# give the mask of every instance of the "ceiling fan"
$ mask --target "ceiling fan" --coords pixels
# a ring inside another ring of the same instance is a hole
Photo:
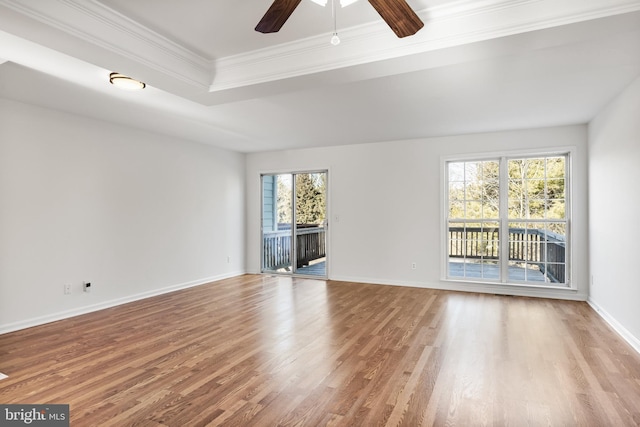
[[[370,3],[399,38],[414,35],[425,25],[417,15],[404,0],[368,0]],[[254,30],[263,33],[271,33],[278,32],[302,0],[274,0],[274,1]],[[344,6],[344,0],[342,2]]]

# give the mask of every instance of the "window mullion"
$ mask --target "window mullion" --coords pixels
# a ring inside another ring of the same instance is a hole
[[[509,234],[508,211],[508,162],[505,157],[501,157],[499,167],[499,191],[500,197],[499,201],[500,247],[499,259],[500,273],[500,282],[505,283],[508,278],[509,244]]]
[[[570,154],[549,154],[535,153],[528,155],[511,156],[506,154],[497,157],[451,161],[445,162],[446,184],[444,193],[445,211],[444,247],[447,255],[443,266],[446,278],[474,282],[545,286],[569,286],[570,280],[570,187]],[[496,243],[495,230],[498,234]]]

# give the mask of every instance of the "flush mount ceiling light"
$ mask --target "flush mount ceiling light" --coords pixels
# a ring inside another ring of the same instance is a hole
[[[142,82],[122,74],[114,72],[111,72],[109,78],[110,83],[122,89],[129,90],[138,90],[146,88],[146,84]]]

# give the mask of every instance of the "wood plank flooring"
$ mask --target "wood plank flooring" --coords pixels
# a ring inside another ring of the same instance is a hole
[[[640,426],[640,356],[614,333],[585,303],[338,282],[247,275],[161,296],[17,332],[0,335],[0,370],[10,377],[0,381],[0,403],[70,403],[71,426],[439,426]]]

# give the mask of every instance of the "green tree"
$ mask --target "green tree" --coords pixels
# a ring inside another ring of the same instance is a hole
[[[564,219],[566,202],[565,197],[565,157],[558,157],[512,159],[508,161],[508,210],[510,219]],[[449,164],[449,218],[476,219],[491,219],[499,217],[500,167],[497,160],[471,162],[457,162]],[[560,224],[551,224],[552,231],[564,234],[564,227]]]
[[[499,217],[499,161],[480,161],[478,162],[463,162],[450,164],[450,186],[449,190],[450,210],[450,217],[454,218],[475,219],[494,219]]]
[[[296,220],[298,224],[320,224],[325,220],[326,204],[326,173],[321,173],[309,174],[307,173],[295,174],[296,194]],[[291,179],[291,175],[279,175],[277,182],[277,200],[278,222],[288,224],[292,223],[291,214],[292,192]]]
[[[306,173],[296,175],[296,219],[298,224],[320,224],[325,220],[326,200],[326,174],[307,174]]]

